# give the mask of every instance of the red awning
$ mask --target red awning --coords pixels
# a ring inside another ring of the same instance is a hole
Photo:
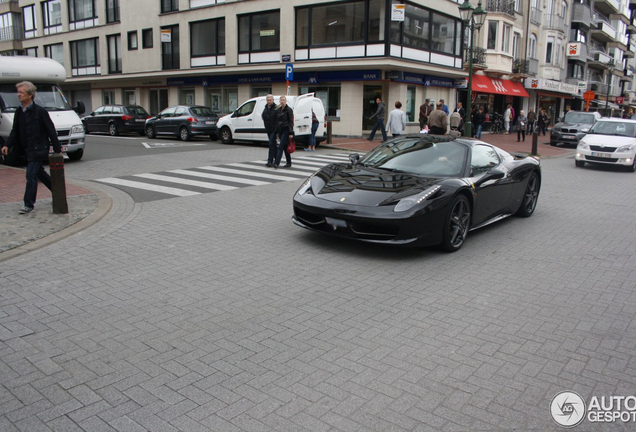
[[[473,75],[472,90],[476,92],[486,93],[501,94],[510,96],[529,97],[529,95],[521,83],[512,81],[505,79],[500,79],[492,78],[482,75]]]

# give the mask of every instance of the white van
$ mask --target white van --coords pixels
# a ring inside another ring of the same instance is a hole
[[[262,118],[262,113],[266,104],[266,97],[262,96],[248,100],[236,109],[232,114],[222,117],[217,124],[221,141],[227,145],[235,140],[239,140],[263,142],[269,142]],[[316,144],[326,140],[326,122],[325,109],[321,99],[315,97],[313,92],[298,96],[286,96],[288,105],[293,109],[294,119],[294,136],[297,143],[308,144],[312,123],[312,109],[320,122],[316,134]],[[274,96],[274,101],[278,106],[280,96]]]
[[[14,113],[20,106],[17,95],[16,83],[23,81],[31,81],[37,88],[35,103],[45,108],[48,112],[55,126],[63,153],[67,154],[71,160],[78,160],[82,158],[85,146],[85,135],[83,126],[78,114],[82,114],[85,110],[84,104],[80,102],[72,109],[58,85],[66,79],[66,69],[58,62],[48,58],[37,58],[22,56],[0,56],[0,146],[5,143],[12,129]],[[17,152],[13,152],[10,156],[4,159],[4,163],[11,165],[19,163]]]

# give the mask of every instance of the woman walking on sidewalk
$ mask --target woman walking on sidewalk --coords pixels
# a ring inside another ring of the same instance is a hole
[[[404,130],[406,126],[406,116],[404,112],[399,109],[403,106],[399,100],[395,104],[395,109],[390,112],[386,127],[387,133],[390,129],[394,138],[404,133]]]
[[[526,133],[526,129],[528,121],[527,117],[525,115],[525,111],[521,110],[516,122],[517,134],[518,137],[517,142],[520,142],[521,137],[522,137],[522,141],[525,141]]]

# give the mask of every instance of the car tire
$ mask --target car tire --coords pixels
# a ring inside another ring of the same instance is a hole
[[[521,217],[530,217],[534,212],[537,203],[540,190],[540,180],[538,174],[532,173],[529,178],[525,189],[521,204],[516,214]]]
[[[624,167],[627,172],[636,172],[636,158],[634,158],[632,165]]]
[[[218,136],[215,132],[214,134],[210,134],[209,136],[212,141],[216,141],[218,140]]]
[[[585,161],[577,160],[575,160],[575,166],[581,168],[585,166]]]
[[[223,144],[232,144],[233,142],[232,133],[229,127],[225,126],[221,129],[220,136],[221,140]]]
[[[460,249],[464,242],[468,233],[470,224],[470,216],[471,208],[468,198],[462,194],[456,196],[451,205],[443,226],[443,238],[440,247],[447,252],[454,252]]]
[[[110,136],[116,136],[120,133],[119,132],[115,123],[112,122],[108,124],[108,132]]]
[[[144,131],[140,131],[138,132],[140,136],[146,136],[146,132]]]
[[[89,134],[90,132],[86,124],[84,122],[83,125],[85,134]]]
[[[156,132],[153,126],[149,125],[150,126],[146,126],[146,128],[145,135],[149,138],[155,138],[156,136]]]
[[[85,150],[81,149],[74,152],[67,153],[67,157],[68,156],[70,160],[77,161],[81,159],[82,159],[84,151]]]
[[[190,140],[191,136],[190,132],[187,127],[183,126],[179,129],[179,139],[183,140],[181,141],[186,141]]]
[[[554,147],[558,146],[557,145],[557,143],[552,141],[550,141],[550,145]]]

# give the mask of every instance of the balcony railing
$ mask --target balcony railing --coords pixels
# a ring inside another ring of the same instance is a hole
[[[539,68],[539,61],[540,60],[531,58],[527,61],[529,62],[529,66],[528,69],[530,74],[535,76],[538,74]]]
[[[486,11],[491,12],[495,12],[504,13],[514,17],[515,13],[515,0],[488,0],[486,6]]]
[[[562,32],[566,32],[565,25],[565,21],[563,17],[558,15],[545,14],[543,24],[544,28],[551,30],[557,30]]]
[[[529,60],[520,59],[516,59],[513,61],[512,72],[512,73],[519,74],[529,74]]]
[[[0,0],[0,4],[7,3],[18,3],[18,0]]]
[[[531,7],[530,17],[530,21],[535,24],[540,25],[541,23],[541,11],[537,8],[533,7],[532,9]]]
[[[486,62],[486,49],[478,47],[473,47],[473,66],[479,66],[486,67],[487,63]],[[465,56],[465,64],[468,65],[470,58],[470,50],[468,46],[464,46]]]
[[[17,26],[1,27],[0,30],[0,41],[15,41],[23,39],[23,30],[21,25],[15,25]]]

